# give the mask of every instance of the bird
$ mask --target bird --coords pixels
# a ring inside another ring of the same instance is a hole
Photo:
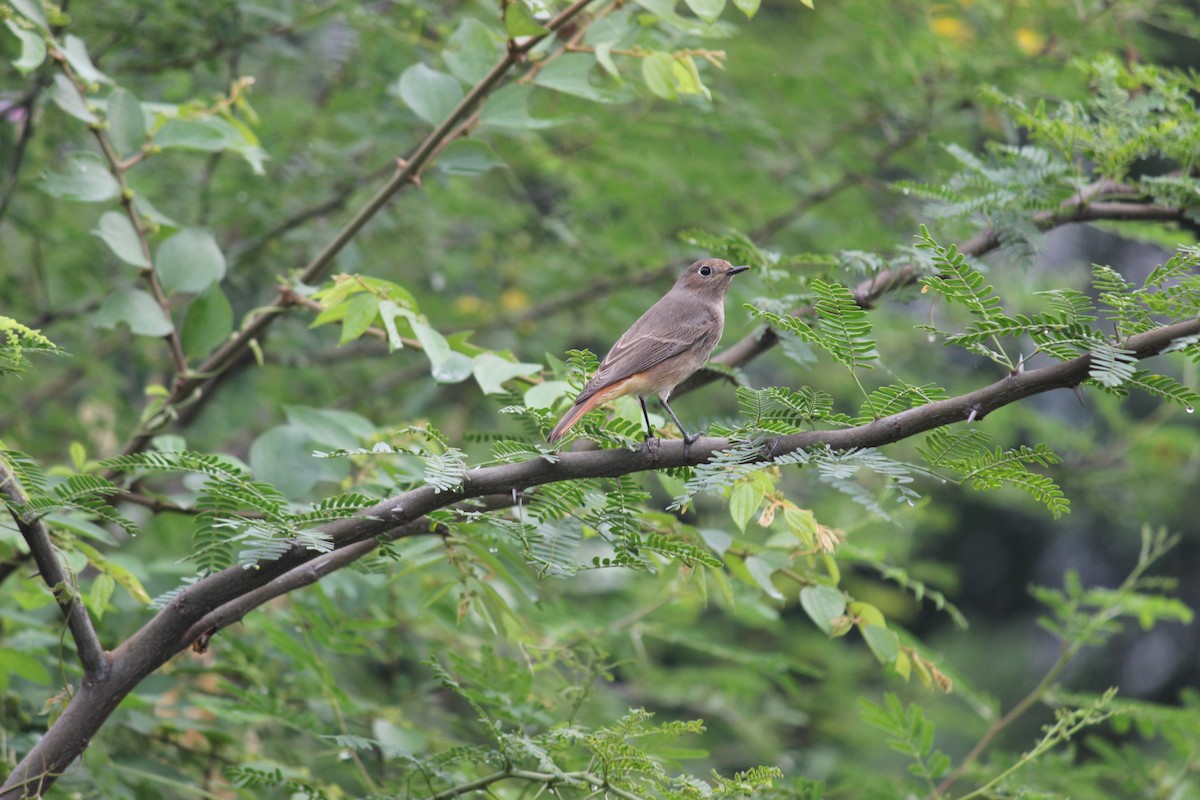
[[[573,404],[546,438],[551,444],[561,439],[584,414],[603,403],[627,395],[636,394],[641,405],[649,439],[654,439],[645,399],[655,394],[683,435],[686,447],[701,437],[699,432],[689,435],[667,401],[673,389],[705,364],[721,337],[724,325],[724,299],[733,276],[747,270],[750,266],[734,266],[726,260],[708,257],[690,264],[667,293],[641,316],[616,342],[601,363],[596,373],[580,392]]]

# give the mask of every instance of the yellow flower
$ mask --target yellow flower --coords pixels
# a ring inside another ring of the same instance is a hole
[[[1018,48],[1024,53],[1029,56],[1033,56],[1042,52],[1045,45],[1045,36],[1030,28],[1023,27],[1017,29],[1015,33],[1015,38]]]
[[[517,311],[525,309],[529,307],[530,303],[529,296],[520,290],[514,288],[505,290],[500,296],[500,307],[506,311]]]
[[[948,16],[939,16],[933,18],[931,22],[931,28],[935,35],[959,45],[963,45],[971,41],[973,34],[967,24],[961,18]]]
[[[483,302],[478,296],[470,295],[465,295],[458,297],[455,301],[455,309],[458,313],[469,315],[478,313],[483,308]]]

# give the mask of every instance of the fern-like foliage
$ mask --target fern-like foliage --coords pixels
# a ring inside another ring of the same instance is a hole
[[[859,416],[853,420],[853,424],[859,425],[868,423],[876,419],[943,399],[948,396],[945,390],[933,384],[917,386],[901,382],[873,390],[862,405]]]
[[[794,433],[810,428],[819,421],[826,421],[832,418],[833,399],[829,394],[805,386],[796,391],[785,387],[769,387],[761,389],[739,386],[736,392],[741,415],[745,421],[741,430],[758,431],[774,435]]]
[[[852,292],[842,284],[813,279],[812,288],[816,322],[814,326],[799,317],[767,311],[751,306],[747,306],[753,315],[778,329],[795,334],[804,340],[819,346],[854,375],[858,369],[871,369],[879,358],[876,343],[872,336],[872,328],[865,310],[859,306]]]
[[[28,521],[36,520],[58,512],[71,511],[80,513],[86,517],[120,527],[133,537],[139,532],[138,526],[119,512],[107,499],[119,491],[119,487],[99,476],[88,474],[75,474],[54,485],[47,491],[44,483],[38,478],[26,486],[27,502],[23,504],[7,503],[13,511]]]
[[[64,355],[64,351],[37,330],[28,327],[11,318],[0,315],[0,376],[22,372],[30,366],[28,354]]]
[[[1091,351],[1091,362],[1089,368],[1089,376],[1103,386],[1111,389],[1125,385],[1133,376],[1136,370],[1137,358],[1133,352],[1115,346],[1107,342],[1096,342]]]
[[[837,451],[827,448],[818,448],[808,452],[808,461],[814,465],[821,480],[850,498],[881,519],[892,521],[892,516],[880,501],[894,494],[896,501],[912,506],[920,496],[911,485],[915,479],[913,466],[893,459],[874,448]],[[863,479],[869,472],[884,478],[882,491],[873,491]]]
[[[1200,83],[1195,74],[1135,62],[1127,64],[1107,56],[1085,67],[1095,88],[1086,100],[1060,103],[1052,108],[1040,103],[1032,107],[995,89],[988,89],[984,98],[1002,109],[1036,141],[1069,161],[1090,163],[1101,176],[1116,181],[1127,181],[1132,164],[1148,159],[1163,163],[1162,171],[1191,176],[1200,156],[1200,115],[1194,99]],[[1147,175],[1140,182],[1151,190],[1155,185],[1146,182]]]
[[[334,496],[306,510],[294,512],[287,500],[274,486],[257,480],[238,464],[222,456],[186,451],[154,451],[107,459],[101,465],[119,472],[139,475],[185,473],[199,474],[205,478],[197,493],[195,507],[201,511],[194,520],[192,553],[188,557],[203,575],[218,571],[238,562],[246,565],[277,558],[295,545],[324,552],[332,548],[332,541],[316,527],[328,522],[353,516],[376,501],[368,496],[356,493]]]
[[[1042,443],[1033,447],[1023,446],[1013,449],[991,448],[986,434],[976,428],[958,429],[942,428],[929,433],[923,444],[918,446],[918,451],[931,468],[957,473],[961,481],[970,483],[975,489],[990,490],[1009,485],[1024,491],[1047,508],[1056,519],[1069,511],[1069,502],[1058,485],[1047,475],[1030,471],[1029,465],[1048,467],[1062,460]]]

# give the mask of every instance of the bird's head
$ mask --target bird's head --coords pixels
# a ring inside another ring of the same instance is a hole
[[[734,266],[722,259],[710,258],[697,261],[688,266],[674,286],[674,290],[686,290],[718,298],[724,296],[734,275],[749,269],[749,266]]]

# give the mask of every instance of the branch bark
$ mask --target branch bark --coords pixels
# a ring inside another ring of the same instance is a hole
[[[57,558],[47,527],[40,519],[30,518],[18,511],[17,507],[26,505],[28,500],[16,476],[0,461],[0,492],[7,498],[10,513],[23,537],[43,579],[53,594],[68,626],[83,668],[83,684],[104,680],[109,667],[109,660],[94,628],[91,618],[76,589]]]
[[[110,654],[110,670],[94,681],[85,681],[61,716],[18,765],[0,790],[0,800],[8,800],[44,792],[83,750],[121,700],[147,676],[217,626],[223,625],[273,596],[317,580],[323,574],[369,550],[376,536],[405,535],[429,513],[470,499],[492,495],[511,496],[530,487],[566,480],[618,476],[643,471],[699,465],[736,443],[724,438],[704,437],[686,449],[681,440],[661,441],[658,447],[635,450],[602,450],[561,453],[554,462],[543,459],[471,469],[458,491],[448,492],[425,486],[400,494],[364,511],[361,516],[323,526],[335,547],[327,556],[296,543],[276,561],[259,563],[252,571],[237,565],[202,579],[178,594],[149,622]],[[946,425],[984,419],[991,412],[1036,394],[1077,385],[1088,377],[1092,357],[1085,355],[1072,360],[1010,375],[973,392],[904,411],[855,428],[807,432],[767,439],[759,454],[766,460],[800,449],[823,445],[840,450],[882,446]],[[1178,338],[1200,334],[1200,318],[1132,336],[1124,345],[1140,360],[1158,354]]]

